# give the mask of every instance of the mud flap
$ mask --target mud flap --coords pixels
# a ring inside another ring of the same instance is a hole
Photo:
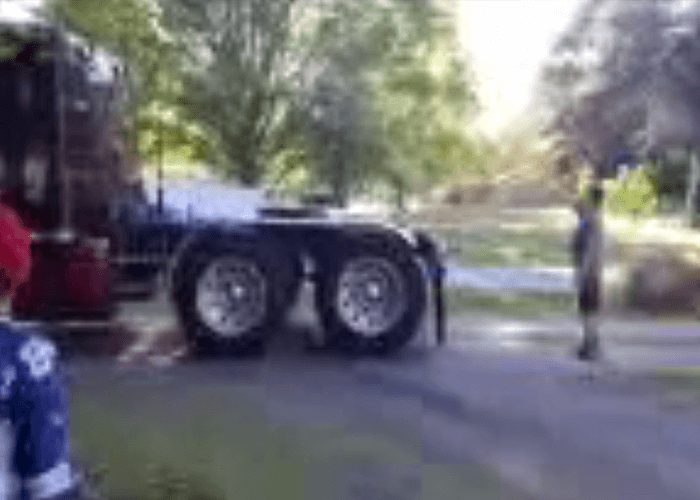
[[[444,296],[444,283],[445,269],[441,264],[436,263],[435,269],[432,270],[432,279],[433,299],[435,311],[435,330],[436,340],[438,345],[443,345],[447,342],[446,333],[446,316]]]
[[[416,232],[417,244],[417,251],[425,263],[428,278],[432,291],[432,300],[434,308],[435,332],[436,341],[438,345],[444,345],[447,341],[446,310],[444,296],[444,282],[446,271],[438,246],[430,236],[423,232]]]

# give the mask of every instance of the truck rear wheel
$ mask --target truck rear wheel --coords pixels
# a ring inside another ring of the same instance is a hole
[[[330,341],[341,349],[364,354],[389,354],[399,349],[411,340],[418,328],[426,306],[425,280],[421,269],[413,256],[407,251],[378,241],[353,243],[341,255],[322,269],[317,289],[317,303],[320,315]]]
[[[189,339],[199,354],[236,354],[261,351],[270,332],[282,316],[283,300],[276,277],[282,275],[279,271],[280,259],[275,257],[261,244],[236,243],[198,251],[187,266],[177,304]]]

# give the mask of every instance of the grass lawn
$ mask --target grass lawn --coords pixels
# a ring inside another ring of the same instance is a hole
[[[565,236],[555,231],[549,231],[545,228],[539,229],[522,229],[505,226],[486,229],[477,229],[441,228],[430,231],[438,240],[444,242],[450,250],[450,254],[460,265],[469,266],[510,267],[565,266],[570,265],[571,259]]]
[[[571,210],[566,207],[555,207],[551,209],[524,209],[488,208],[478,205],[468,205],[456,207],[443,207],[439,214],[427,213],[416,213],[410,222],[415,226],[425,230],[447,245],[453,258],[461,265],[468,266],[521,267],[554,266],[570,265],[569,242],[575,222]]]
[[[415,222],[443,242],[447,243],[453,254],[460,264],[471,266],[550,266],[571,265],[569,243],[575,224],[572,212],[564,207],[554,207],[550,210],[505,210],[489,211],[483,214],[477,209],[470,207],[461,215],[460,208],[454,208],[442,218],[422,220],[418,217]],[[606,213],[604,221],[608,247],[608,260],[626,259],[631,251],[649,246],[664,248],[669,252],[700,264],[700,231],[685,227],[677,217],[662,216],[637,219]]]
[[[98,487],[108,499],[166,499],[170,500],[249,499],[364,499],[383,498],[516,500],[527,498],[506,485],[493,473],[475,464],[430,464],[423,461],[420,439],[399,440],[378,432],[363,432],[334,427],[285,425],[274,424],[248,394],[227,385],[191,386],[187,389],[148,381],[126,384],[119,381],[97,382],[93,379],[74,388],[72,412],[74,446],[79,456],[98,476]]]
[[[674,367],[657,370],[655,377],[660,384],[662,388],[674,395],[680,396],[696,403],[700,403],[700,367]]]
[[[467,312],[477,310],[481,313],[517,317],[536,318],[550,316],[564,316],[576,314],[576,310],[574,298],[571,294],[509,294],[505,293],[499,294],[488,294],[466,289],[448,289],[446,296],[447,309],[450,315],[456,315]]]

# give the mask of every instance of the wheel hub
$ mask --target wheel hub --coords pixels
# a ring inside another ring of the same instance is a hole
[[[381,299],[383,291],[380,283],[373,282],[368,283],[366,292],[368,297],[373,300],[377,300]]]
[[[267,313],[266,295],[267,289],[267,282],[262,272],[254,261],[242,258],[229,256],[214,260],[206,268],[198,280],[196,296],[196,307],[201,320],[214,332],[224,337],[238,337],[261,324]]]
[[[404,283],[401,272],[393,262],[381,257],[365,257],[352,260],[347,263],[339,276],[336,305],[340,319],[348,328],[361,335],[368,337],[375,337],[394,327],[405,311],[406,305],[406,296]]]
[[[230,297],[234,300],[241,300],[245,297],[246,291],[244,287],[238,284],[231,286],[229,292]]]

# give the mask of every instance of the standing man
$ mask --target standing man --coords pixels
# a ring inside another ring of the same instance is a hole
[[[578,294],[578,309],[581,316],[583,333],[582,343],[576,352],[580,360],[592,360],[600,356],[599,317],[601,298],[602,260],[602,228],[600,210],[603,199],[603,189],[599,186],[593,186],[585,197],[578,201],[575,206],[578,217],[578,223],[573,239],[572,250],[574,261],[576,285]]]
[[[69,436],[67,403],[64,385],[56,365],[57,351],[52,343],[38,336],[25,333],[7,323],[0,323],[0,498],[10,500],[58,499],[65,500],[78,498],[77,486],[69,459]],[[22,225],[14,212],[0,205],[0,299],[7,299],[29,276],[31,264],[30,253],[31,235]]]

